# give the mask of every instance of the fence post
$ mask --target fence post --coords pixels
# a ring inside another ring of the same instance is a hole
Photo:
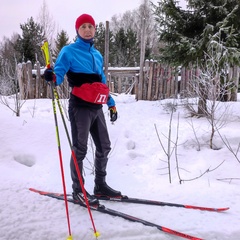
[[[148,79],[148,83],[147,96],[147,100],[151,100],[152,90],[153,73],[153,61],[151,60],[149,64]]]
[[[159,94],[159,90],[160,76],[161,66],[160,64],[156,62],[155,67],[156,71],[155,71],[156,73],[154,77],[156,79],[155,86],[155,90],[153,99],[156,100],[158,100]]]
[[[180,90],[180,94],[181,98],[184,98],[185,96],[185,67],[184,67],[182,68],[181,69],[181,75]]]
[[[175,74],[175,81],[174,79],[175,87],[174,86],[175,91],[174,94],[175,98],[178,98],[179,88],[178,90],[179,78],[178,74],[179,76],[178,69],[175,70],[177,70]]]
[[[145,60],[145,63],[143,75],[142,90],[142,100],[147,100],[147,94],[148,84],[149,68],[149,60]]]
[[[124,79],[120,77],[122,76],[119,76],[117,77],[118,81],[117,79],[118,84],[118,88],[117,93],[121,93],[122,91],[122,79]]]
[[[145,46],[146,24],[146,20],[144,16],[143,17],[141,23],[141,31],[142,29],[141,36],[141,46],[140,63],[140,69],[139,78],[138,95],[137,100],[142,100],[143,98],[142,93],[143,95],[143,89],[144,67],[144,62],[145,50]]]
[[[170,71],[171,71],[171,75],[170,82],[171,80],[170,85],[170,97],[174,97],[175,95],[175,78],[176,80],[175,75],[175,68],[174,70],[171,66]]]
[[[24,99],[24,85],[23,81],[24,81],[22,68],[22,64],[19,63],[17,66],[17,77],[19,86],[20,98],[21,100]]]
[[[23,85],[23,93],[24,95],[23,94],[24,98],[22,99],[28,99],[28,78],[27,69],[27,65],[24,61],[24,63],[22,63],[22,69]]]
[[[233,73],[232,80],[231,80],[234,86],[231,92],[230,102],[231,101],[237,101],[237,97],[239,82],[239,68],[238,66],[234,66],[233,69]]]
[[[138,85],[139,81],[139,74],[136,74],[134,77],[135,83],[134,89],[135,97],[136,101],[137,99],[137,97],[139,89],[138,90],[139,84]]]
[[[40,92],[41,94],[40,89],[40,82],[41,76],[40,69],[40,65],[39,61],[37,61],[35,67],[36,73],[36,77],[35,82],[36,80],[35,87],[35,98],[38,98],[36,99],[40,98]]]
[[[104,62],[104,68],[106,80],[107,85],[110,86],[108,76],[108,72],[109,56],[109,21],[106,21],[105,39],[105,47]]]
[[[35,85],[33,80],[32,73],[32,65],[31,61],[28,61],[27,64],[27,86],[28,98],[33,99],[34,99],[35,95],[34,97],[34,88],[35,90],[34,85]]]

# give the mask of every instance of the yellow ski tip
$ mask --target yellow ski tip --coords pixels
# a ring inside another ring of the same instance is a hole
[[[72,236],[68,236],[66,240],[73,240]]]

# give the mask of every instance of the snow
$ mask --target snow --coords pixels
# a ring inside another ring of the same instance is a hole
[[[238,240],[240,235],[240,219],[239,208],[240,196],[239,177],[240,163],[228,149],[219,136],[215,137],[215,143],[220,150],[210,150],[208,144],[210,129],[208,121],[204,118],[188,118],[184,108],[180,103],[173,115],[172,128],[172,148],[178,134],[178,161],[181,178],[186,180],[196,178],[209,169],[210,171],[195,180],[179,183],[174,153],[171,157],[171,184],[168,175],[166,151],[167,151],[170,119],[171,114],[167,111],[164,101],[136,101],[133,95],[120,94],[112,97],[116,100],[119,117],[116,123],[110,124],[107,107],[103,106],[105,113],[112,145],[112,150],[109,158],[107,182],[112,187],[131,197],[137,197],[176,203],[212,207],[230,207],[229,211],[221,213],[200,211],[181,208],[149,206],[124,203],[104,202],[106,206],[166,227],[208,240]],[[0,177],[1,185],[0,218],[1,240],[24,240],[28,239],[41,240],[54,240],[67,239],[69,234],[64,201],[60,201],[31,192],[28,188],[34,188],[46,191],[63,192],[55,126],[51,99],[27,100],[21,110],[21,116],[17,117],[4,105],[0,104],[1,139],[0,150]],[[155,228],[96,212],[92,212],[95,225],[101,236],[97,239],[104,240],[144,240],[175,239],[179,238],[162,232]],[[69,203],[69,207],[71,231],[74,240],[88,240],[95,239],[91,222],[87,210],[79,206]],[[227,115],[230,120],[219,130],[223,137],[227,139],[233,150],[237,151],[240,138],[239,117],[240,102],[231,102],[231,111]],[[72,192],[69,168],[70,150],[59,112],[57,111],[66,186],[68,194]],[[91,194],[94,184],[94,177],[92,173],[93,149],[90,141],[88,155],[84,162],[85,168],[85,187]],[[191,125],[193,124],[200,148],[199,150]],[[164,146],[163,150],[158,139],[157,132]],[[68,129],[70,133],[69,122],[66,118]],[[230,180],[222,180],[226,178],[233,178]]]

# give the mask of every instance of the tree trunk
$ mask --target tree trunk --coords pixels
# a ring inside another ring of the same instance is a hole
[[[239,82],[239,68],[238,66],[234,66],[233,68],[233,72],[232,77],[233,87],[231,93],[230,101],[237,101],[237,97]]]
[[[206,116],[208,111],[207,110],[207,93],[204,85],[200,83],[199,86],[199,91],[200,95],[199,93],[198,108],[198,115],[202,116]]]

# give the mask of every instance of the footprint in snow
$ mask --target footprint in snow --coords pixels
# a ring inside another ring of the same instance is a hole
[[[20,155],[15,155],[14,158],[15,161],[28,167],[33,167],[31,166],[35,165],[36,161],[34,156],[29,154],[18,154]]]
[[[135,149],[136,146],[134,141],[132,140],[128,140],[126,144],[127,149],[130,150]]]

